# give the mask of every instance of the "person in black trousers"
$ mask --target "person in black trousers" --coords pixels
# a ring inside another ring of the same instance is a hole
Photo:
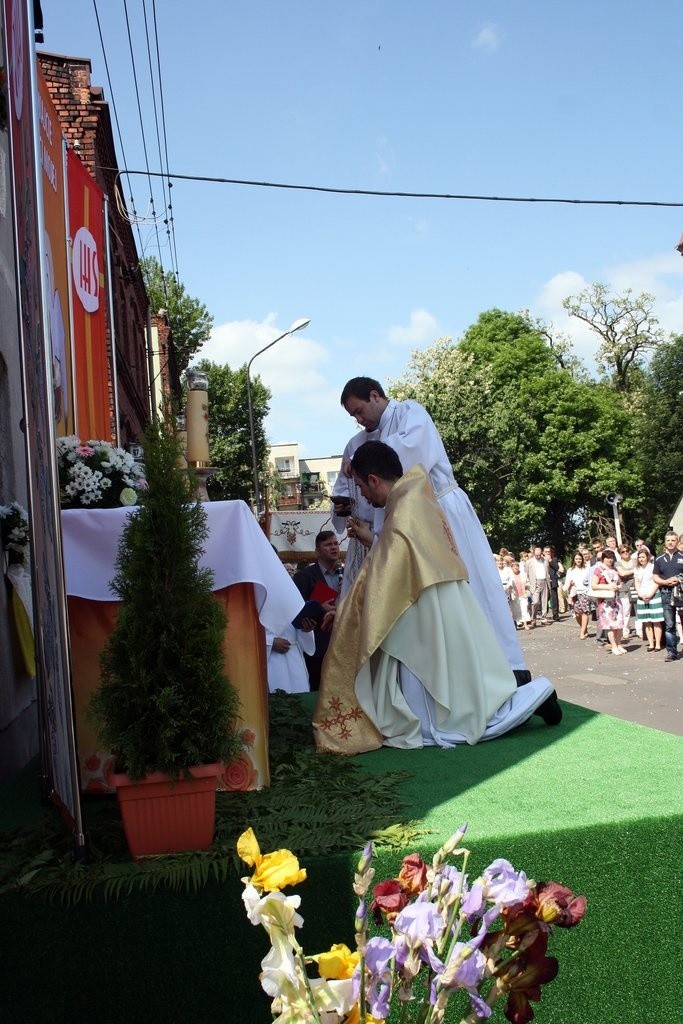
[[[552,615],[553,621],[559,621],[559,602],[558,591],[560,579],[565,575],[565,571],[561,561],[557,558],[554,546],[545,546],[543,553],[547,564],[549,588],[550,607],[548,610]]]
[[[315,543],[317,561],[294,574],[293,581],[306,601],[310,600],[317,587],[319,593],[324,587],[338,595],[343,577],[343,568],[339,560],[339,544],[336,533],[330,530],[323,530],[316,536]],[[335,598],[329,593],[329,599],[320,602],[325,610],[325,616],[319,625],[314,629],[315,645],[315,653],[311,656],[304,654],[309,676],[310,690],[315,691],[319,690],[322,662],[328,647],[335,613],[334,602]]]

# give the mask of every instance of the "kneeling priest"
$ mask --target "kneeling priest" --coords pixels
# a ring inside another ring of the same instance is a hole
[[[536,712],[549,724],[557,724],[563,716],[552,685],[544,676],[519,687],[489,622],[471,592],[466,571],[425,469],[419,464],[403,475],[401,463],[393,449],[379,441],[368,441],[357,449],[352,461],[353,475],[363,495],[376,507],[385,508],[385,521],[354,583],[339,605],[326,658],[313,723],[318,749],[349,755],[386,746],[417,748],[427,745],[449,746],[494,738],[522,724]]]

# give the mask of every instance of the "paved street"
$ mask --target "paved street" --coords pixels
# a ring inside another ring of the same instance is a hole
[[[560,621],[528,632],[520,631],[518,635],[533,675],[545,674],[552,680],[560,698],[587,708],[674,734],[683,735],[683,657],[679,662],[664,664],[665,652],[657,654],[645,652],[645,643],[632,638],[624,644],[629,653],[621,657],[612,656],[608,647],[595,644],[595,622],[590,625],[590,639],[579,641],[579,630],[572,616],[563,616]]]

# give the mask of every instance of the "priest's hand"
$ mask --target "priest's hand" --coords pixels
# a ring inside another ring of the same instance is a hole
[[[350,538],[354,538],[360,541],[365,547],[369,548],[373,542],[373,531],[366,523],[353,517],[349,517],[347,521],[347,533]]]
[[[273,641],[272,648],[276,653],[285,654],[287,653],[291,645],[289,641],[285,638],[281,637],[276,637]]]

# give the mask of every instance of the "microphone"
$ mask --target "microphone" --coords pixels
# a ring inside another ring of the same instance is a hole
[[[335,567],[335,571],[337,576],[338,586],[340,590],[342,585],[344,570],[343,564],[339,561]]]

